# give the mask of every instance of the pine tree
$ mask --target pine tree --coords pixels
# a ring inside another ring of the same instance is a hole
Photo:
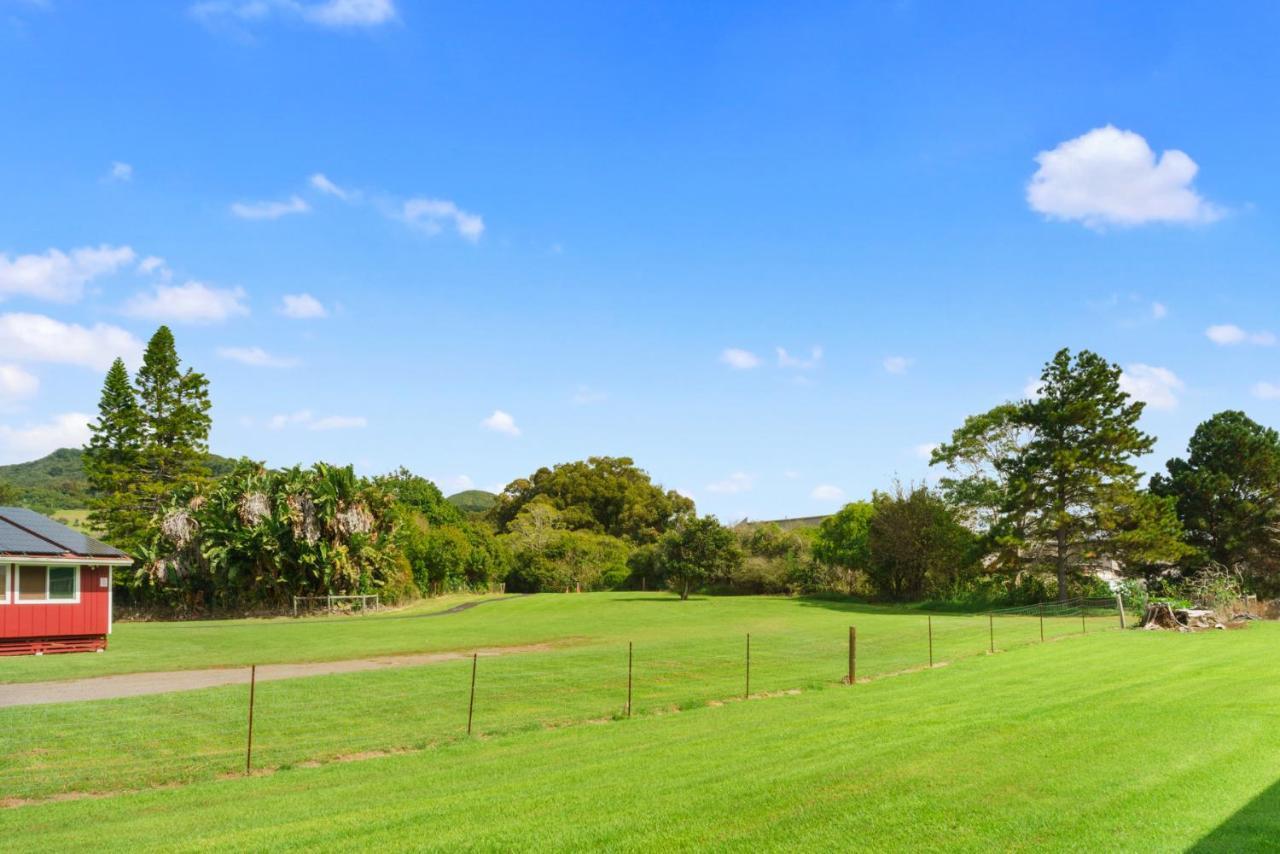
[[[138,469],[140,476],[138,494],[142,511],[149,517],[161,508],[175,492],[199,485],[210,477],[207,461],[208,437],[211,424],[207,377],[190,369],[182,371],[173,336],[168,326],[161,326],[149,341],[135,383],[141,426],[141,444]]]
[[[106,376],[99,405],[98,419],[91,426],[92,435],[84,454],[84,466],[93,496],[90,517],[91,524],[106,535],[108,540],[123,548],[134,548],[140,543],[147,519],[141,509],[137,492],[139,455],[141,447],[141,426],[139,409],[126,367],[121,359],[116,358]]]
[[[1138,488],[1139,474],[1133,459],[1150,451],[1155,440],[1137,427],[1145,404],[1133,400],[1119,385],[1121,369],[1091,351],[1081,351],[1073,360],[1070,351],[1063,348],[1046,365],[1041,377],[1039,398],[1021,405],[1015,422],[1032,436],[1013,467],[1011,507],[1030,519],[1030,537],[1050,544],[1060,599],[1066,599],[1068,570],[1080,564],[1089,552],[1106,552],[1105,542],[1110,533],[1103,521],[1104,512],[1130,497]]]
[[[1103,557],[1113,558],[1130,570],[1173,564],[1188,553],[1172,502],[1141,490],[1136,458],[1149,452],[1155,440],[1138,427],[1144,404],[1131,398],[1120,386],[1121,368],[1086,350],[1074,356],[1064,348],[1045,366],[1036,399],[1006,404],[969,419],[933,455],[933,463],[946,465],[952,476],[942,480],[942,492],[961,513],[963,519],[982,535],[984,548],[993,559],[985,565],[1018,573],[1028,569],[1051,568],[1057,578],[1059,598],[1066,599],[1069,574]]]

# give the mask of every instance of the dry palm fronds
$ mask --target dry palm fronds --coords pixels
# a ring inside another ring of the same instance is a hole
[[[334,528],[340,536],[348,537],[354,534],[365,534],[372,530],[374,521],[372,515],[364,505],[358,502],[344,508],[334,515]]]
[[[241,496],[237,506],[238,515],[242,524],[248,527],[253,527],[270,516],[270,506],[266,495],[259,492],[250,492]]]
[[[286,503],[289,509],[291,526],[294,539],[314,545],[320,538],[320,529],[316,506],[310,497],[296,494],[288,496]]]
[[[187,547],[193,540],[200,526],[192,514],[186,509],[174,509],[165,515],[161,524],[162,533],[180,549]]]

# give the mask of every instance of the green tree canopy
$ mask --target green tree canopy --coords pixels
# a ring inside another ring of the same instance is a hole
[[[710,581],[727,578],[742,564],[743,556],[734,533],[720,524],[716,517],[710,515],[702,517],[689,517],[664,534],[658,544],[658,562],[664,577],[671,588],[679,593],[681,599],[686,600],[693,589]]]
[[[132,486],[143,512],[149,517],[166,505],[175,493],[197,487],[207,482],[210,476],[207,460],[210,424],[208,382],[204,375],[191,369],[182,370],[173,335],[167,326],[161,326],[148,342],[135,382],[136,399],[138,403],[141,447],[138,454],[137,485]]]
[[[813,557],[819,562],[835,569],[840,573],[846,591],[852,593],[857,573],[865,573],[869,567],[870,558],[869,535],[870,524],[875,512],[875,507],[871,502],[861,501],[847,504],[837,513],[823,520],[814,536],[812,547]]]
[[[463,515],[456,506],[446,500],[439,488],[431,481],[415,474],[402,466],[394,472],[375,478],[374,482],[389,493],[397,502],[420,513],[432,525],[456,525],[462,523]]]
[[[1074,356],[1064,348],[1045,365],[1035,399],[1004,405],[969,419],[935,453],[933,462],[944,464],[955,476],[944,481],[943,490],[973,528],[985,536],[986,548],[1005,566],[1021,570],[1045,557],[1057,577],[1059,598],[1066,598],[1068,574],[1100,556],[1140,555],[1144,562],[1175,559],[1183,551],[1177,541],[1161,534],[1170,519],[1158,506],[1138,498],[1139,476],[1134,460],[1150,451],[1155,440],[1137,426],[1145,404],[1132,399],[1120,386],[1121,368],[1086,350]]]
[[[1151,490],[1174,501],[1189,543],[1198,549],[1200,561],[1209,560],[1241,571],[1255,584],[1271,590],[1280,586],[1280,543],[1277,539],[1277,525],[1280,521],[1280,434],[1251,420],[1244,412],[1224,411],[1199,424],[1189,442],[1187,458],[1173,458],[1166,464],[1167,474],[1152,477]]]
[[[411,568],[415,583],[422,594],[431,595],[452,590],[485,587],[489,582],[505,578],[508,566],[506,550],[498,539],[484,527],[465,522],[450,524],[431,524],[421,512],[412,509],[402,515],[399,531],[402,551]]]
[[[878,595],[894,601],[908,601],[922,598],[928,593],[946,593],[968,570],[974,562],[973,533],[956,519],[948,504],[925,486],[916,486],[905,490],[899,483],[893,493],[877,493],[873,500],[874,511],[869,520],[867,538],[869,555],[867,573]]]
[[[492,510],[492,518],[500,532],[506,532],[525,507],[535,500],[543,500],[560,513],[561,523],[566,529],[591,531],[625,539],[633,543],[653,542],[680,519],[694,512],[693,501],[653,483],[649,475],[626,457],[592,457],[584,461],[577,461],[540,469],[529,478],[516,480],[508,485]]]
[[[123,359],[116,358],[108,371],[100,398],[98,419],[90,425],[91,437],[83,455],[84,470],[92,494],[90,524],[117,547],[134,551],[144,542],[149,516],[143,507],[139,490],[139,470],[142,447],[142,415]]]
[[[620,583],[628,574],[629,544],[620,538],[587,530],[569,530],[564,523],[564,515],[543,495],[526,505],[511,524],[509,533],[502,537],[511,553],[511,588],[531,591],[577,591]]]
[[[1060,599],[1066,599],[1068,573],[1093,552],[1105,551],[1107,531],[1099,512],[1138,489],[1139,474],[1133,459],[1150,451],[1155,440],[1137,427],[1145,404],[1133,400],[1120,386],[1121,369],[1091,351],[1081,351],[1074,359],[1065,347],[1047,363],[1041,375],[1039,398],[1021,404],[1017,423],[1032,434],[1023,452],[1014,465],[1010,511],[1024,513],[1029,522],[1028,537],[1051,543]]]
[[[986,412],[968,417],[947,442],[934,449],[930,464],[944,466],[948,473],[939,479],[939,492],[956,512],[959,519],[982,538],[985,552],[992,557],[988,568],[994,571],[1005,570],[1017,572],[1023,569],[1022,549],[1027,537],[1026,524],[1030,510],[1013,499],[1013,477],[1020,469],[1023,453],[1032,435],[1023,422],[1023,408],[1017,404],[1005,403]]]

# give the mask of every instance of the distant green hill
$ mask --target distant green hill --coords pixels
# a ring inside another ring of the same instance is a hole
[[[23,463],[0,466],[0,483],[8,484],[16,490],[18,503],[43,513],[86,508],[89,502],[88,486],[83,467],[81,449],[62,448],[41,459]],[[233,459],[209,454],[209,465],[216,477],[228,472],[236,465]]]
[[[776,525],[786,531],[818,527],[828,516],[797,517],[772,520],[755,520],[743,519],[732,527],[748,530],[769,525]]]
[[[497,500],[497,495],[483,490],[467,490],[450,496],[445,499],[465,513],[483,513],[493,507]]]

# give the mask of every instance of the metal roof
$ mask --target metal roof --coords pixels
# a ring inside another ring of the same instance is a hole
[[[77,557],[115,559],[128,558],[125,553],[96,539],[26,508],[12,507],[0,507],[0,556]]]

